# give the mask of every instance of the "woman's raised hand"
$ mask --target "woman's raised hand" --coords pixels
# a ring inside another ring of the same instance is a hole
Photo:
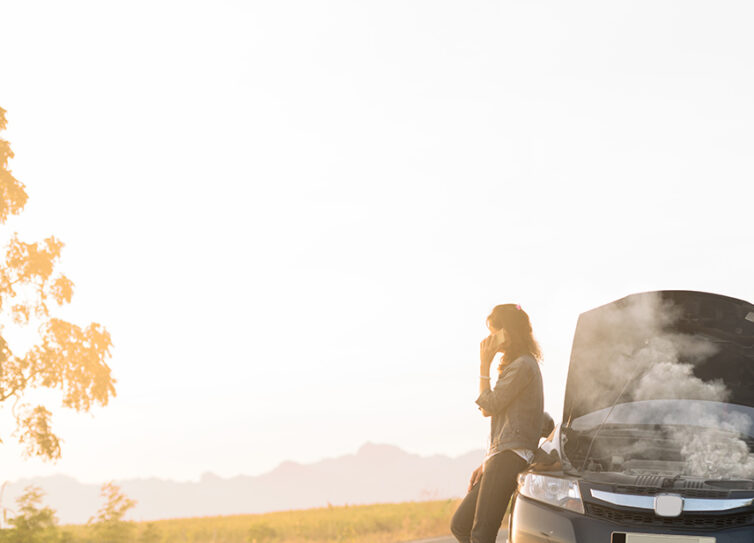
[[[494,335],[490,335],[480,342],[480,363],[482,367],[488,369],[499,347],[499,341]]]

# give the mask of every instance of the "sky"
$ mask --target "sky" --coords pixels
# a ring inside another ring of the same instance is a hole
[[[0,479],[62,473],[86,482],[153,477],[190,482],[208,471],[224,477],[262,474],[285,460],[307,463],[354,452],[367,441],[394,444],[411,453],[457,455],[486,446],[490,423],[477,410],[478,343],[486,336],[485,317],[499,303],[519,303],[528,312],[544,354],[545,409],[559,419],[573,332],[579,313],[635,292],[668,288],[708,291],[754,301],[751,209],[754,136],[754,37],[749,28],[754,8],[749,2],[651,1],[614,2],[500,1],[51,2],[0,2],[0,107],[7,110],[8,128],[1,135],[16,153],[9,166],[30,194],[25,210],[0,228],[31,242],[53,235],[66,243],[59,268],[75,282],[74,297],[58,314],[81,325],[99,321],[112,334],[117,397],[86,414],[67,411],[50,395],[54,427],[64,441],[58,463],[22,458],[5,405],[0,410]]]

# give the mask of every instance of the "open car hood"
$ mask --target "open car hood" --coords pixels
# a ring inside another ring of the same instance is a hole
[[[754,305],[746,301],[709,293],[689,291],[658,291],[631,295],[580,315],[575,332],[564,401],[563,422],[566,428],[583,416],[620,404],[656,400],[692,400],[754,407]]]

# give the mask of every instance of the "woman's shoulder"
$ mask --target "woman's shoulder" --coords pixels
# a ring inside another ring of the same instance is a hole
[[[517,357],[512,363],[528,364],[535,363],[533,364],[538,364],[538,360],[532,355],[528,353],[526,353]]]
[[[522,367],[526,367],[528,372],[537,373],[541,373],[539,361],[532,354],[526,353],[516,358],[511,365],[515,364]]]
[[[501,374],[511,371],[516,372],[532,373],[540,371],[538,362],[536,358],[530,354],[526,353],[519,356],[514,359],[509,363],[500,367]]]

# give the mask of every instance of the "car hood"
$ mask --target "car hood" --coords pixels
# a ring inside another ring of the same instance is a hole
[[[563,422],[566,427],[588,414],[607,409],[608,417],[613,405],[656,400],[691,400],[754,407],[754,305],[746,301],[711,293],[688,291],[657,291],[634,294],[581,314],[575,332],[564,401]]]

